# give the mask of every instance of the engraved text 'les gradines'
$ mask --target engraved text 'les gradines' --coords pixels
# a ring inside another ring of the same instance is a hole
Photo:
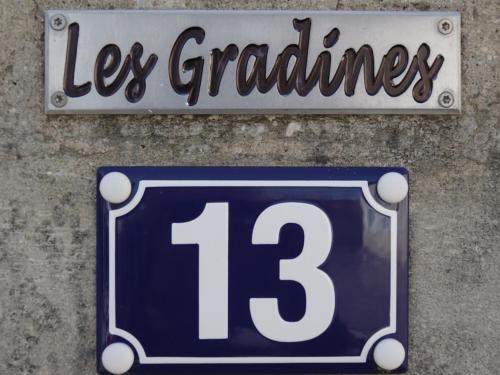
[[[410,62],[408,51],[403,45],[393,45],[383,57],[377,71],[375,71],[374,55],[371,45],[365,44],[357,50],[350,48],[345,51],[331,79],[332,65],[332,55],[328,49],[334,47],[340,36],[340,30],[334,27],[323,39],[324,50],[317,57],[309,72],[307,67],[311,26],[311,18],[293,19],[293,27],[298,33],[298,43],[287,45],[277,57],[271,70],[267,73],[269,45],[265,44],[249,44],[242,49],[234,44],[229,44],[222,50],[216,48],[211,50],[210,57],[208,92],[210,96],[218,96],[221,80],[228,63],[236,61],[236,88],[239,95],[244,96],[249,95],[255,88],[261,93],[266,93],[275,86],[280,95],[288,95],[294,90],[301,96],[306,96],[317,84],[322,95],[328,97],[333,95],[343,83],[344,93],[349,97],[354,95],[356,84],[362,68],[364,75],[364,88],[369,95],[376,95],[382,87],[389,96],[396,97],[405,92],[413,83],[418,73],[420,78],[413,84],[412,95],[416,102],[425,103],[432,94],[432,84],[444,62],[444,57],[438,54],[429,66],[430,47],[423,42]],[[158,55],[150,54],[143,66],[141,62],[143,51],[142,43],[136,42],[121,62],[121,49],[115,43],[104,46],[97,55],[94,70],[94,84],[97,91],[101,96],[110,96],[116,93],[126,82],[131,71],[133,75],[125,87],[125,98],[132,103],[140,102],[146,91],[146,79],[157,65]],[[200,27],[189,27],[180,34],[172,47],[167,67],[171,86],[176,93],[187,96],[187,104],[194,107],[199,97],[204,64],[203,56],[187,59],[181,63],[181,55],[184,45],[192,39],[200,46],[205,38],[205,30]],[[79,84],[75,83],[75,71],[80,27],[78,23],[72,23],[68,29],[68,38],[63,86],[65,94],[71,97],[79,97],[89,94],[92,85],[91,81]],[[183,81],[181,77],[181,68],[187,72],[191,72],[190,80]],[[114,75],[111,82],[105,81]],[[398,82],[393,82],[397,77],[401,77]]]

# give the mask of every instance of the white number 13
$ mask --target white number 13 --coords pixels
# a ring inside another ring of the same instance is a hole
[[[304,233],[304,244],[300,255],[293,259],[280,260],[280,280],[291,280],[300,283],[305,290],[306,300],[305,315],[298,321],[286,321],[280,316],[277,298],[250,298],[249,305],[252,319],[258,331],[264,336],[274,341],[287,342],[296,342],[310,340],[322,334],[329,326],[333,318],[335,306],[335,293],[333,284],[329,276],[318,268],[327,258],[330,252],[332,243],[332,228],[327,215],[319,208],[311,204],[290,202],[273,205],[264,210],[257,219],[253,229],[252,244],[258,245],[267,244],[278,244],[281,229],[285,224],[292,223],[299,225]],[[219,339],[228,337],[228,230],[229,226],[228,203],[207,203],[202,214],[192,221],[172,224],[172,244],[199,244],[199,339]]]

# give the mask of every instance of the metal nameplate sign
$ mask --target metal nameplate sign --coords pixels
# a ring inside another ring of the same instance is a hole
[[[97,195],[97,355],[99,372],[120,374],[128,371],[146,373],[317,373],[405,371],[407,366],[408,320],[408,192],[407,171],[402,168],[227,168],[103,167],[98,170]]]
[[[45,110],[49,113],[349,113],[460,113],[460,14],[455,12],[268,11],[103,11],[51,10],[46,13],[45,50],[46,81]]]

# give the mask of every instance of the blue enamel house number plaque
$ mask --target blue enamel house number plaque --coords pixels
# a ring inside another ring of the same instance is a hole
[[[99,373],[333,373],[346,372],[375,373],[383,371],[405,372],[407,366],[408,302],[408,172],[402,168],[190,168],[156,167],[103,167],[98,170],[97,199],[97,360]]]

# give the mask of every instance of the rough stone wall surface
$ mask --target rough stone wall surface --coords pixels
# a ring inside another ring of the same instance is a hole
[[[349,1],[191,1],[187,0],[167,1],[22,1],[0,0],[0,166],[0,374],[78,375],[95,374],[95,170],[100,165],[200,165],[404,166],[411,172],[410,305],[410,374],[498,374],[500,370],[500,263],[499,206],[500,144],[499,134],[500,12],[499,0]],[[43,14],[49,8],[204,8],[227,9],[336,9],[381,10],[459,10],[462,16],[462,77],[463,113],[459,116],[367,116],[263,116],[46,116],[43,111]]]

